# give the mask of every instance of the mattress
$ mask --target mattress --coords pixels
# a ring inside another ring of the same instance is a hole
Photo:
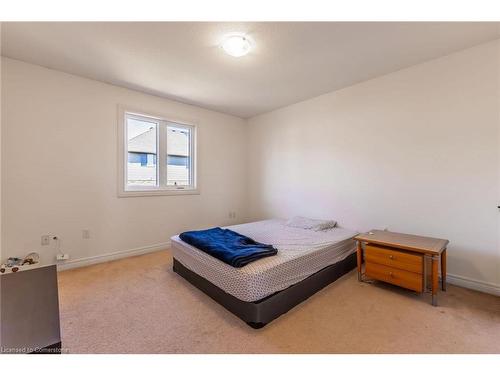
[[[262,243],[271,244],[278,249],[278,254],[255,261],[241,268],[235,268],[184,242],[177,235],[171,238],[173,256],[187,268],[196,273],[233,296],[243,301],[250,302],[257,301],[297,283],[326,267],[343,260],[357,250],[354,238],[359,232],[341,228],[335,228],[328,230],[315,232],[310,230],[285,226],[285,220],[274,219],[256,222],[225,227]]]

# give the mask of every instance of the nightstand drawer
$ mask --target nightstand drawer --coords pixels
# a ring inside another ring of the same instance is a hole
[[[419,274],[423,274],[423,257],[420,255],[416,255],[384,247],[371,245],[366,245],[365,256],[367,263],[375,263]]]
[[[369,277],[375,279],[386,282],[409,289],[413,290],[417,292],[422,292],[423,288],[423,278],[421,274],[406,271],[396,268],[386,266],[368,261],[366,263],[365,275]]]

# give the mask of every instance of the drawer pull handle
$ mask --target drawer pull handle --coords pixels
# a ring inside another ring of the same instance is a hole
[[[393,257],[395,256],[391,255],[389,257],[391,260],[395,258]]]
[[[393,277],[393,273],[391,272],[389,273],[390,277]]]

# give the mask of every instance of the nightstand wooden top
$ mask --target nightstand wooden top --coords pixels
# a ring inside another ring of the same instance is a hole
[[[381,245],[428,254],[437,255],[441,253],[448,246],[449,240],[420,236],[412,235],[379,230],[373,230],[359,235],[354,238],[359,241],[369,243]]]

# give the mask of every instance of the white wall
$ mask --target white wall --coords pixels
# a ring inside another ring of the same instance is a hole
[[[25,254],[30,251],[40,252],[44,263],[53,262],[56,251],[54,246],[40,246],[40,236],[44,234],[60,235],[62,248],[74,259],[94,257],[116,252],[145,247],[157,248],[165,245],[171,236],[184,230],[207,226],[222,225],[244,220],[246,212],[246,141],[245,121],[234,117],[90,80],[2,57],[3,187],[3,257]],[[118,103],[157,113],[173,114],[178,118],[194,119],[198,121],[200,195],[117,198],[117,107]],[[90,230],[91,237],[88,241],[82,238],[82,229]],[[228,211],[237,211],[237,219],[228,219]]]
[[[448,254],[449,269],[453,282],[465,284],[478,280],[485,290],[500,291],[500,255],[498,243],[499,203],[499,44],[493,42],[422,64],[262,115],[249,120],[249,172],[251,217],[255,219],[299,215],[337,219],[341,225],[361,231],[387,227],[391,230],[447,238],[451,241]]]

